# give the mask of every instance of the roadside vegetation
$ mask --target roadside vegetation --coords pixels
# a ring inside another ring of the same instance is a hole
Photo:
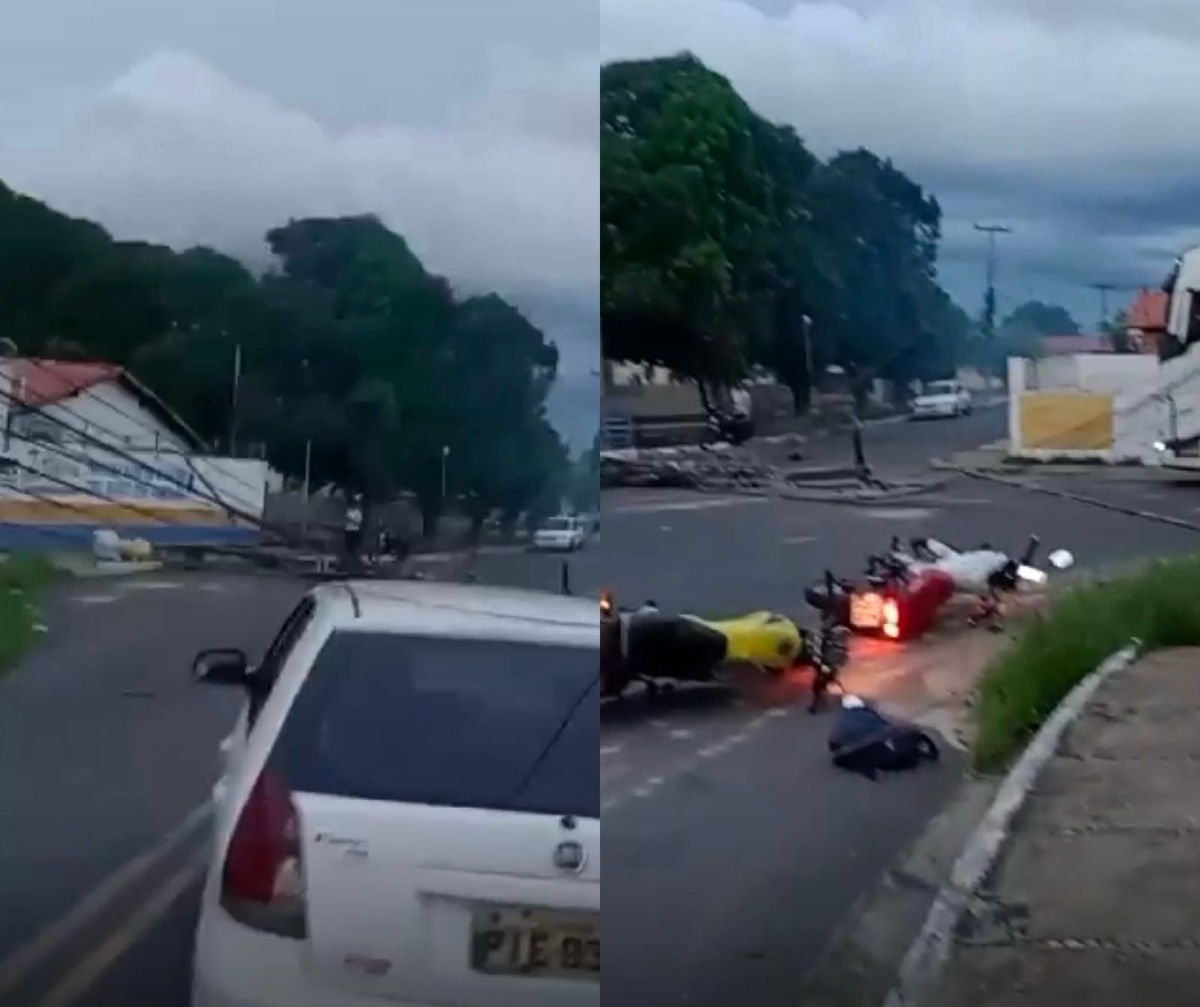
[[[712,387],[728,386],[763,367],[791,389],[797,409],[803,409],[831,367],[839,368],[860,391],[876,376],[900,384],[949,376],[967,360],[1000,375],[1009,355],[1039,355],[1042,335],[1080,333],[1080,325],[1062,307],[1030,300],[998,320],[994,295],[986,296],[978,318],[971,317],[943,288],[937,272],[943,217],[938,199],[883,153],[860,148],[819,157],[791,126],[770,121],[754,110],[726,78],[687,53],[652,59],[609,63],[601,69],[601,300],[603,355],[609,360],[658,365]]]
[[[40,599],[50,584],[62,575],[47,557],[40,554],[22,554],[11,556],[0,564],[0,674],[9,671],[32,644],[38,635],[37,627],[40,616]]]
[[[0,183],[0,310],[5,336],[23,356],[117,363],[151,388],[217,451],[263,457],[290,479],[362,493],[369,504],[387,502],[405,490],[416,497],[429,538],[452,501],[479,527],[495,511],[510,525],[520,513],[554,513],[565,496],[580,509],[594,509],[597,491],[595,451],[574,457],[547,415],[547,399],[558,377],[559,350],[537,325],[496,292],[457,292],[447,279],[430,271],[402,237],[373,216],[293,219],[269,231],[252,267],[208,247],[179,250],[145,242],[116,240],[95,223],[67,216]]]
[[[998,656],[983,674],[976,705],[977,729],[972,757],[976,768],[985,771],[1000,769],[1016,755],[1072,688],[1108,657],[1137,637],[1146,650],[1200,645],[1200,556],[1153,563],[1127,575],[1113,579],[1082,584],[1055,598],[1046,614],[1027,623],[1013,643]]]

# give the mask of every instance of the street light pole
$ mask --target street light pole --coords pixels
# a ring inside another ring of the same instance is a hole
[[[973,225],[976,231],[987,234],[986,281],[984,315],[984,337],[989,340],[994,336],[996,299],[995,294],[996,262],[996,235],[1013,233],[1013,228],[1002,225],[985,225],[977,223]]]
[[[241,378],[242,374],[242,349],[240,343],[234,346],[233,372],[232,381],[229,433],[229,451],[231,457],[236,457],[236,443],[238,431],[238,416]]]
[[[448,458],[450,454],[450,447],[447,445],[443,445],[441,451],[441,497],[444,502],[447,494],[447,470]]]
[[[813,321],[811,317],[806,314],[801,317],[803,343],[804,347],[806,367],[806,372],[808,383],[808,406],[807,410],[810,414],[814,411],[816,394],[816,376],[814,372],[813,351],[811,333]]]
[[[312,453],[312,441],[310,437],[305,443],[303,479],[302,537],[306,538],[307,534],[310,500],[311,469]]]

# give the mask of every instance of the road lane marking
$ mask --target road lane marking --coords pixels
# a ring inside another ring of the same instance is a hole
[[[794,536],[784,538],[780,541],[785,545],[803,545],[813,543],[817,541],[817,536]]]
[[[189,887],[201,877],[204,869],[204,860],[194,859],[170,876],[152,895],[90,952],[76,963],[43,998],[36,1002],[35,1007],[70,1007],[93,988],[97,983],[170,909]]]
[[[35,969],[46,961],[61,947],[81,931],[171,854],[196,834],[210,819],[212,811],[211,802],[205,802],[188,814],[186,818],[151,847],[136,856],[106,878],[67,913],[54,922],[0,963],[0,1001],[4,1000]]]
[[[890,508],[864,509],[858,512],[861,516],[876,519],[902,521],[920,521],[931,517],[937,512],[927,508]]]
[[[720,758],[742,745],[753,740],[761,728],[770,721],[785,717],[798,708],[790,707],[778,707],[764,711],[743,724],[736,730],[700,747],[672,764],[669,768],[658,770],[619,792],[613,793],[602,799],[601,806],[602,814],[609,812],[633,798],[644,800],[650,798],[672,780],[704,763]],[[617,782],[612,778],[626,775],[631,767],[622,764],[619,771],[610,775],[602,773],[602,782]]]

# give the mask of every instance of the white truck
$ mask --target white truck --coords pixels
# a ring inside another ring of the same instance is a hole
[[[1163,362],[1158,377],[1158,397],[1163,406],[1162,437],[1154,446],[1164,467],[1193,470],[1200,470],[1200,244],[1187,250],[1178,257],[1163,287],[1169,296],[1165,331],[1184,349],[1181,354]]]

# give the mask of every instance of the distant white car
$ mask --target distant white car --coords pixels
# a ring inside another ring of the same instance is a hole
[[[256,668],[237,650],[206,651],[195,659],[197,680],[239,688],[247,697],[239,722],[223,745],[224,772],[214,792],[214,837],[195,940],[191,1007],[429,1007],[600,1007],[599,614],[594,600],[497,588],[412,582],[353,581],[319,586],[301,600]]]
[[[910,416],[914,418],[954,417],[970,415],[972,408],[971,396],[968,390],[955,380],[944,380],[927,383],[922,392],[912,400]]]
[[[576,551],[584,545],[588,531],[586,522],[581,518],[574,516],[558,516],[548,520],[534,532],[533,543],[534,549],[552,551]]]

